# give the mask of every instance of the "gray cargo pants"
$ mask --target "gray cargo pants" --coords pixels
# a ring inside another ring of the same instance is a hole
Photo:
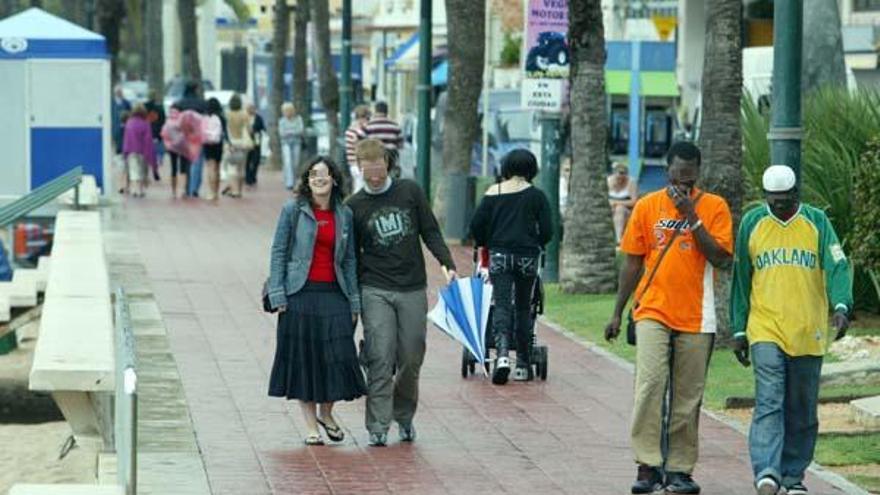
[[[388,431],[392,420],[404,425],[410,425],[417,409],[418,397],[418,379],[426,348],[427,298],[425,289],[409,292],[397,292],[368,287],[362,287],[362,319],[364,331],[367,372],[366,428],[371,433],[384,433]]]

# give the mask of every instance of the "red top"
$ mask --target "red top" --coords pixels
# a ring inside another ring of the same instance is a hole
[[[315,245],[312,258],[312,262],[308,276],[308,280],[314,282],[335,282],[334,258],[335,238],[335,223],[334,212],[331,210],[320,210],[315,207],[314,212],[318,225]]]

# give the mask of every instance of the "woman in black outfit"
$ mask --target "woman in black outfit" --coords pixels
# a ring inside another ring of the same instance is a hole
[[[517,363],[514,380],[525,381],[532,379],[530,355],[532,323],[529,314],[529,303],[535,286],[540,255],[545,245],[552,237],[551,213],[548,201],[544,193],[531,184],[538,171],[536,157],[526,149],[512,150],[502,160],[501,172],[503,181],[490,187],[486,192],[471,222],[470,229],[477,245],[488,247],[490,256],[489,274],[493,287],[493,310],[492,325],[498,357],[493,375],[493,384],[506,384],[510,370],[509,347],[512,329],[516,330]]]
[[[209,191],[208,200],[217,200],[219,196],[220,172],[220,167],[223,157],[224,142],[228,142],[227,125],[222,106],[217,98],[210,98],[207,102],[207,114],[208,118],[215,116],[220,120],[222,132],[221,140],[216,143],[204,143],[203,148],[205,162],[208,172]]]

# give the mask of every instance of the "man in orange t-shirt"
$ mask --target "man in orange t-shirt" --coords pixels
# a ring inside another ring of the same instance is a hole
[[[618,294],[613,316],[605,331],[606,339],[614,339],[619,334],[622,314],[628,300],[636,290],[634,317],[638,337],[634,405],[631,432],[631,440],[639,471],[631,493],[651,493],[663,487],[667,493],[700,493],[700,486],[690,477],[698,458],[698,421],[708,365],[716,331],[714,281],[714,270],[730,268],[732,260],[732,219],[724,198],[698,190],[695,186],[700,171],[701,157],[699,149],[690,142],[677,142],[670,148],[667,158],[669,186],[641,198],[636,204],[621,242],[621,250],[627,257],[620,275]],[[661,448],[664,423],[668,425],[668,444],[665,457]],[[664,409],[663,403],[668,394],[670,405]]]

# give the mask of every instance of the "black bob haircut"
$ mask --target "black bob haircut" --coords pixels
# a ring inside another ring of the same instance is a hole
[[[538,173],[538,168],[536,156],[528,150],[524,149],[516,149],[511,151],[501,159],[501,177],[506,180],[516,176],[522,177],[531,182]]]
[[[671,165],[676,157],[684,161],[695,161],[698,168],[701,164],[701,153],[698,147],[690,141],[677,141],[672,144],[667,153],[666,160],[667,166]]]

